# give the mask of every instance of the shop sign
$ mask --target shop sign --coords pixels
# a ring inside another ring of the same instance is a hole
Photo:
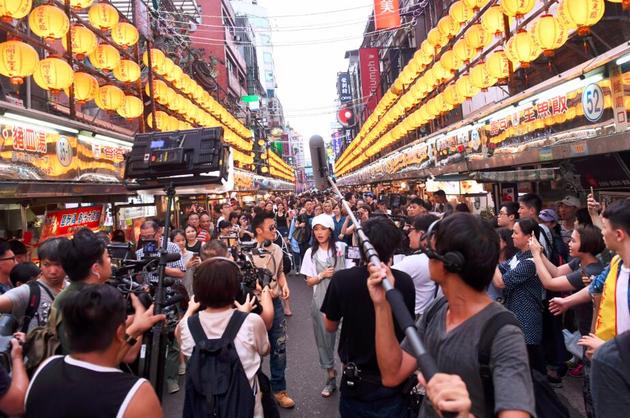
[[[611,84],[612,103],[614,112],[614,121],[618,132],[626,129],[628,121],[625,103],[624,86],[624,76],[621,72],[619,66],[611,66],[610,70],[611,74],[610,76]]]
[[[552,148],[550,147],[544,147],[539,149],[539,161],[549,161],[553,160],[553,155]]]
[[[591,122],[596,122],[600,120],[604,111],[604,96],[601,88],[596,84],[590,84],[583,89],[582,96],[582,105],[585,117]]]
[[[361,84],[362,96],[365,101],[365,109],[366,115],[370,115],[375,109],[381,98],[380,61],[379,53],[377,48],[361,48],[359,51],[359,57],[361,80]]]
[[[537,120],[543,120],[548,117],[566,113],[568,111],[567,96],[561,95],[550,99],[541,101],[509,116],[498,120],[492,121],[487,129],[492,137],[496,136],[510,128],[519,126],[520,124],[533,122]]]
[[[98,230],[101,224],[101,220],[103,213],[103,205],[84,207],[71,209],[47,211],[44,218],[44,222],[41,235],[40,242],[48,238],[53,237],[71,236],[78,230],[82,228],[88,228],[94,231]]]
[[[27,180],[109,182],[117,182],[122,181],[124,172],[124,154],[131,148],[118,145],[110,145],[104,142],[88,142],[75,136],[62,133],[49,129],[41,129],[3,121],[0,125],[0,180]]]
[[[399,0],[374,0],[374,13],[376,30],[390,29],[399,27],[401,23]]]
[[[350,76],[348,72],[339,72],[338,77],[337,86],[340,103],[344,104],[352,101],[352,97],[350,80]]]

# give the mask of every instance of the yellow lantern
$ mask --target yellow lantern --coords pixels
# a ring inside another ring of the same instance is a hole
[[[505,53],[502,49],[498,49],[487,57],[485,65],[488,72],[490,76],[499,80],[506,80],[509,76],[509,60]]]
[[[445,99],[443,93],[439,94],[435,97],[435,105],[441,114],[442,113],[446,112],[452,109],[453,108]]]
[[[522,18],[526,14],[530,12],[533,8],[535,4],[536,0],[500,0],[500,6],[506,16],[512,17],[516,17],[518,19]]]
[[[538,47],[542,49],[545,56],[550,57],[554,55],[554,50],[559,48],[568,40],[568,32],[558,19],[549,14],[545,14],[535,21],[532,30],[532,36]]]
[[[489,1],[490,0],[463,0],[464,4],[468,7],[472,9],[475,13],[480,10],[480,8],[484,7]]]
[[[62,90],[69,88],[73,81],[74,74],[72,68],[65,60],[58,58],[46,58],[39,61],[33,74],[34,81],[44,90],[50,90],[53,94],[57,94]]]
[[[108,44],[99,44],[96,48],[89,56],[90,61],[93,66],[98,69],[102,70],[106,72],[111,71],[119,65],[120,61],[120,54],[118,50],[114,47]]]
[[[95,0],[70,0],[70,4],[71,8],[75,10],[79,10],[84,9],[90,6],[91,6],[94,1]]]
[[[464,98],[460,95],[455,86],[455,84],[449,84],[444,91],[444,97],[447,102],[452,106],[454,107],[460,105],[464,100]]]
[[[33,9],[29,16],[29,26],[33,33],[48,40],[58,39],[66,35],[70,27],[70,23],[68,18],[64,11],[52,5],[44,4]]]
[[[469,28],[464,35],[464,39],[467,44],[477,52],[481,52],[484,48],[488,46],[492,39],[492,35],[484,30],[480,23],[476,23],[469,27]]]
[[[460,39],[453,45],[453,51],[456,57],[461,61],[468,64],[474,55],[475,50],[467,44],[464,39]]]
[[[557,17],[562,24],[568,29],[566,30],[573,29],[577,29],[577,25],[573,21],[569,15],[567,9],[566,2],[562,1],[558,4],[557,13]]]
[[[193,80],[187,74],[183,74],[183,76],[178,80],[179,84],[180,85],[175,85],[186,94],[189,95],[191,92]]]
[[[128,95],[124,97],[123,103],[116,111],[120,116],[126,119],[134,119],[139,117],[143,115],[144,110],[144,106],[142,100],[136,96]]]
[[[429,43],[437,49],[441,47],[446,43],[444,38],[438,28],[434,28],[429,31],[429,32],[427,36],[427,39]]]
[[[488,72],[484,62],[482,61],[470,69],[470,81],[473,86],[482,90],[482,91],[486,91],[488,87],[493,86],[497,81],[497,79],[491,76]]]
[[[443,37],[450,39],[454,37],[459,32],[460,28],[459,23],[454,20],[451,16],[447,15],[439,20],[437,26]]]
[[[125,95],[123,91],[118,87],[113,85],[105,85],[100,87],[97,94],[95,98],[95,104],[100,108],[107,111],[114,111],[121,107],[125,99]]]
[[[504,24],[504,17],[503,12],[501,7],[497,5],[490,7],[481,17],[481,24],[484,30],[488,31],[487,32],[496,36],[501,36],[504,32],[505,25]]]
[[[140,66],[134,61],[124,59],[126,60],[121,60],[119,65],[113,70],[113,74],[115,78],[122,82],[127,83],[131,83],[136,81],[140,78],[141,72]]]
[[[460,0],[453,3],[449,9],[448,13],[460,26],[469,21],[473,16],[473,10],[467,6],[464,2]]]
[[[139,34],[137,29],[131,24],[126,22],[118,23],[112,27],[111,35],[114,42],[123,48],[127,48],[134,45],[138,42],[139,38]]]
[[[566,3],[566,15],[573,23],[577,28],[578,36],[587,36],[590,32],[590,27],[597,23],[603,17],[605,10],[605,5],[604,0],[563,0],[563,3]]]
[[[535,43],[530,33],[523,29],[521,29],[509,40],[507,48],[514,61],[520,63],[522,68],[528,68],[531,61],[535,60],[540,55],[541,51]]]
[[[169,81],[174,82],[180,78],[183,74],[183,70],[178,66],[174,64],[172,70],[168,73],[163,76]]]
[[[165,58],[160,65],[155,68],[155,71],[159,74],[163,76],[164,76],[169,73],[174,69],[175,65],[173,61],[170,58],[166,57]]]
[[[149,113],[147,117],[147,123],[150,127],[160,131],[165,131],[168,126],[168,121],[169,115],[162,111],[156,111],[155,116],[156,124],[153,123],[153,113]]]
[[[156,70],[162,66],[164,61],[166,58],[162,51],[152,47],[151,52],[151,65],[153,70]],[[149,67],[148,56],[147,51],[145,51],[142,58],[143,64],[147,67]]]
[[[455,54],[453,50],[448,50],[443,53],[439,61],[439,62],[443,68],[452,73],[456,72],[462,64],[462,62]]]
[[[103,31],[107,31],[115,26],[119,21],[119,14],[117,9],[111,5],[107,3],[98,3],[89,8],[88,17],[90,24]]]
[[[465,75],[460,77],[459,77],[455,84],[456,89],[458,94],[465,99],[469,99],[476,95],[480,90],[471,84],[469,75]]]
[[[98,92],[99,88],[99,84],[96,78],[91,75],[87,73],[81,72],[76,72],[74,75],[74,95],[75,101],[81,104],[89,101],[94,99]]]
[[[82,60],[96,49],[98,43],[96,35],[90,30],[82,25],[77,25],[71,26],[71,38],[72,54],[76,56],[77,59]],[[65,36],[61,38],[62,44],[65,50],[68,50],[67,37]]]
[[[23,78],[32,75],[39,60],[37,52],[33,47],[23,42],[16,40],[10,40],[0,44],[0,74],[10,78],[10,82],[15,85],[22,84]]]
[[[166,97],[167,93],[167,85],[161,80],[154,80],[152,85],[153,89],[153,96],[156,101],[161,100]],[[151,90],[148,81],[145,86],[145,91],[147,96],[151,97]]]
[[[10,22],[14,19],[21,19],[28,15],[31,10],[32,6],[32,0],[0,0],[0,20],[6,22]]]
[[[422,52],[422,56],[426,59],[422,62],[426,64],[430,63],[435,55],[435,47],[426,40],[422,42],[420,49]]]

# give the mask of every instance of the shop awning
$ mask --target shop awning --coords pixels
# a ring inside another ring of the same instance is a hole
[[[41,182],[0,182],[0,202],[11,203],[17,203],[26,201],[30,201],[71,202],[84,202],[95,203],[106,202],[127,201],[129,196],[135,196],[135,192],[128,191],[124,184],[102,183]]]
[[[555,167],[551,168],[530,169],[522,170],[498,171],[476,172],[469,173],[469,177],[474,180],[481,182],[516,182],[539,181],[549,181],[558,179],[559,175],[559,168]]]

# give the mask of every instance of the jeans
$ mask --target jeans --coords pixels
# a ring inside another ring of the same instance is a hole
[[[273,392],[286,391],[286,386],[285,371],[287,362],[286,357],[286,342],[287,338],[286,331],[286,320],[283,307],[280,298],[273,299],[274,311],[274,317],[272,326],[268,333],[271,351],[270,356],[270,370],[271,374],[270,381]]]
[[[298,273],[301,272],[300,271],[302,259],[301,254],[298,252],[292,252],[294,260],[294,268],[297,274]]]
[[[178,374],[179,364],[179,359],[180,349],[178,344],[175,338],[169,338],[167,345],[167,351],[165,363],[165,378],[166,382],[178,383],[179,378]]]
[[[392,389],[382,387],[371,393],[369,399],[350,397],[341,392],[339,408],[341,418],[407,418],[407,408],[401,395],[397,394],[392,397]]]

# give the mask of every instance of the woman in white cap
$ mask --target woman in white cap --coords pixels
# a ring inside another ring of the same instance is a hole
[[[321,394],[325,398],[330,397],[336,389],[336,373],[334,365],[334,352],[336,333],[331,333],[325,330],[320,310],[329,284],[334,272],[352,266],[351,262],[347,261],[345,257],[346,244],[341,242],[335,242],[334,231],[334,221],[330,215],[320,214],[312,219],[313,237],[313,246],[307,249],[303,259],[300,273],[306,276],[306,282],[308,286],[313,288],[313,298],[311,306],[311,313],[316,343],[318,350],[321,367],[327,371],[326,382]]]

